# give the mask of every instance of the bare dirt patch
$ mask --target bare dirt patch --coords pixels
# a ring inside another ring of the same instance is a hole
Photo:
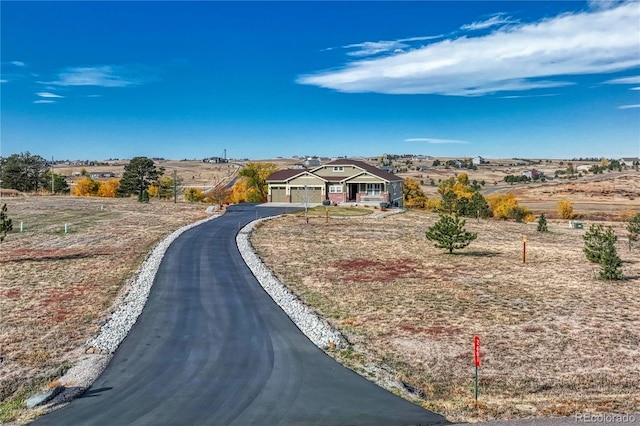
[[[0,421],[10,421],[19,415],[25,396],[49,381],[56,379],[83,354],[84,345],[99,329],[99,324],[108,317],[116,300],[124,294],[123,286],[136,270],[154,244],[177,228],[206,217],[204,205],[164,202],[138,203],[133,199],[106,199],[71,197],[21,197],[1,199],[7,203],[9,217],[13,220],[14,231],[7,236],[0,249],[0,356],[4,357],[0,365]],[[19,232],[22,221],[24,232]],[[64,233],[65,222],[68,233]]]
[[[550,220],[548,233],[536,233],[536,225],[490,220],[468,220],[466,228],[479,236],[467,249],[449,255],[425,239],[424,231],[438,219],[436,214],[409,212],[380,219],[364,217],[329,221],[314,217],[307,226],[301,218],[291,215],[265,222],[254,232],[252,243],[263,260],[294,292],[345,334],[353,346],[346,350],[328,352],[344,364],[368,377],[375,368],[390,371],[415,401],[456,421],[537,416],[561,416],[579,412],[639,412],[640,404],[636,383],[640,383],[640,262],[638,252],[627,249],[623,222],[610,222],[620,237],[618,245],[626,279],[617,283],[596,280],[597,269],[587,262],[582,251],[584,230],[570,230],[564,221]],[[480,409],[473,405],[473,338],[476,334],[482,338]],[[522,236],[527,235],[527,263],[522,263]]]

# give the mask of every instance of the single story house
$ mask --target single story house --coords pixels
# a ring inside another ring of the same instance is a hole
[[[624,157],[620,159],[619,160],[620,164],[624,165],[622,166],[632,167],[636,164],[640,164],[640,159],[636,157]]]
[[[308,170],[290,169],[279,170],[270,175],[266,180],[268,187],[267,202],[308,203],[320,203],[324,200],[329,200],[333,203],[353,202],[362,203],[375,203],[386,202],[396,206],[402,206],[403,194],[403,179],[393,174],[359,160],[339,159]]]

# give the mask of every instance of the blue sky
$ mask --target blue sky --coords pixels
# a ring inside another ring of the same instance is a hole
[[[16,2],[0,1],[1,37],[1,155],[25,151],[58,159],[130,158],[137,155],[175,159],[220,156],[226,148],[229,157],[257,159],[301,155],[346,156],[412,153],[439,156],[463,156],[551,158],[640,156],[640,1],[425,2],[153,2]]]

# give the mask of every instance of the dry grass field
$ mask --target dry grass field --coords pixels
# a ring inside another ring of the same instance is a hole
[[[626,279],[617,283],[596,280],[596,268],[587,262],[582,251],[584,230],[569,230],[566,221],[550,220],[548,233],[536,232],[536,225],[492,220],[467,221],[467,229],[478,233],[478,239],[467,248],[449,255],[425,239],[425,229],[437,220],[437,214],[408,212],[381,218],[371,216],[329,220],[313,217],[308,226],[302,217],[290,215],[265,222],[254,232],[252,243],[266,264],[300,297],[344,333],[352,344],[351,349],[330,351],[331,355],[367,377],[382,368],[404,383],[415,401],[455,421],[542,416],[564,416],[580,412],[640,412],[640,247],[633,252],[628,252],[623,222],[610,222],[620,237],[617,245]],[[482,337],[479,408],[473,406],[473,336]],[[527,263],[522,263],[523,234],[527,236]]]
[[[0,246],[0,356],[4,359],[0,364],[0,422],[14,420],[25,397],[48,382],[57,379],[83,352],[85,342],[99,329],[99,323],[107,317],[115,300],[124,293],[123,287],[156,242],[179,227],[206,217],[203,205],[165,202],[139,203],[134,199],[104,199],[67,197],[13,197],[0,199],[0,203],[6,203],[15,228]],[[64,224],[68,223],[68,234],[64,233]],[[24,230],[20,233],[20,221]]]

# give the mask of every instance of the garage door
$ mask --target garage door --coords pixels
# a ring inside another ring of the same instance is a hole
[[[286,202],[286,188],[284,187],[272,187],[271,190],[271,202]]]
[[[306,202],[311,203],[322,203],[322,192],[321,188],[311,187],[307,187],[306,189],[302,187],[291,187],[291,203],[304,203],[306,197]]]

